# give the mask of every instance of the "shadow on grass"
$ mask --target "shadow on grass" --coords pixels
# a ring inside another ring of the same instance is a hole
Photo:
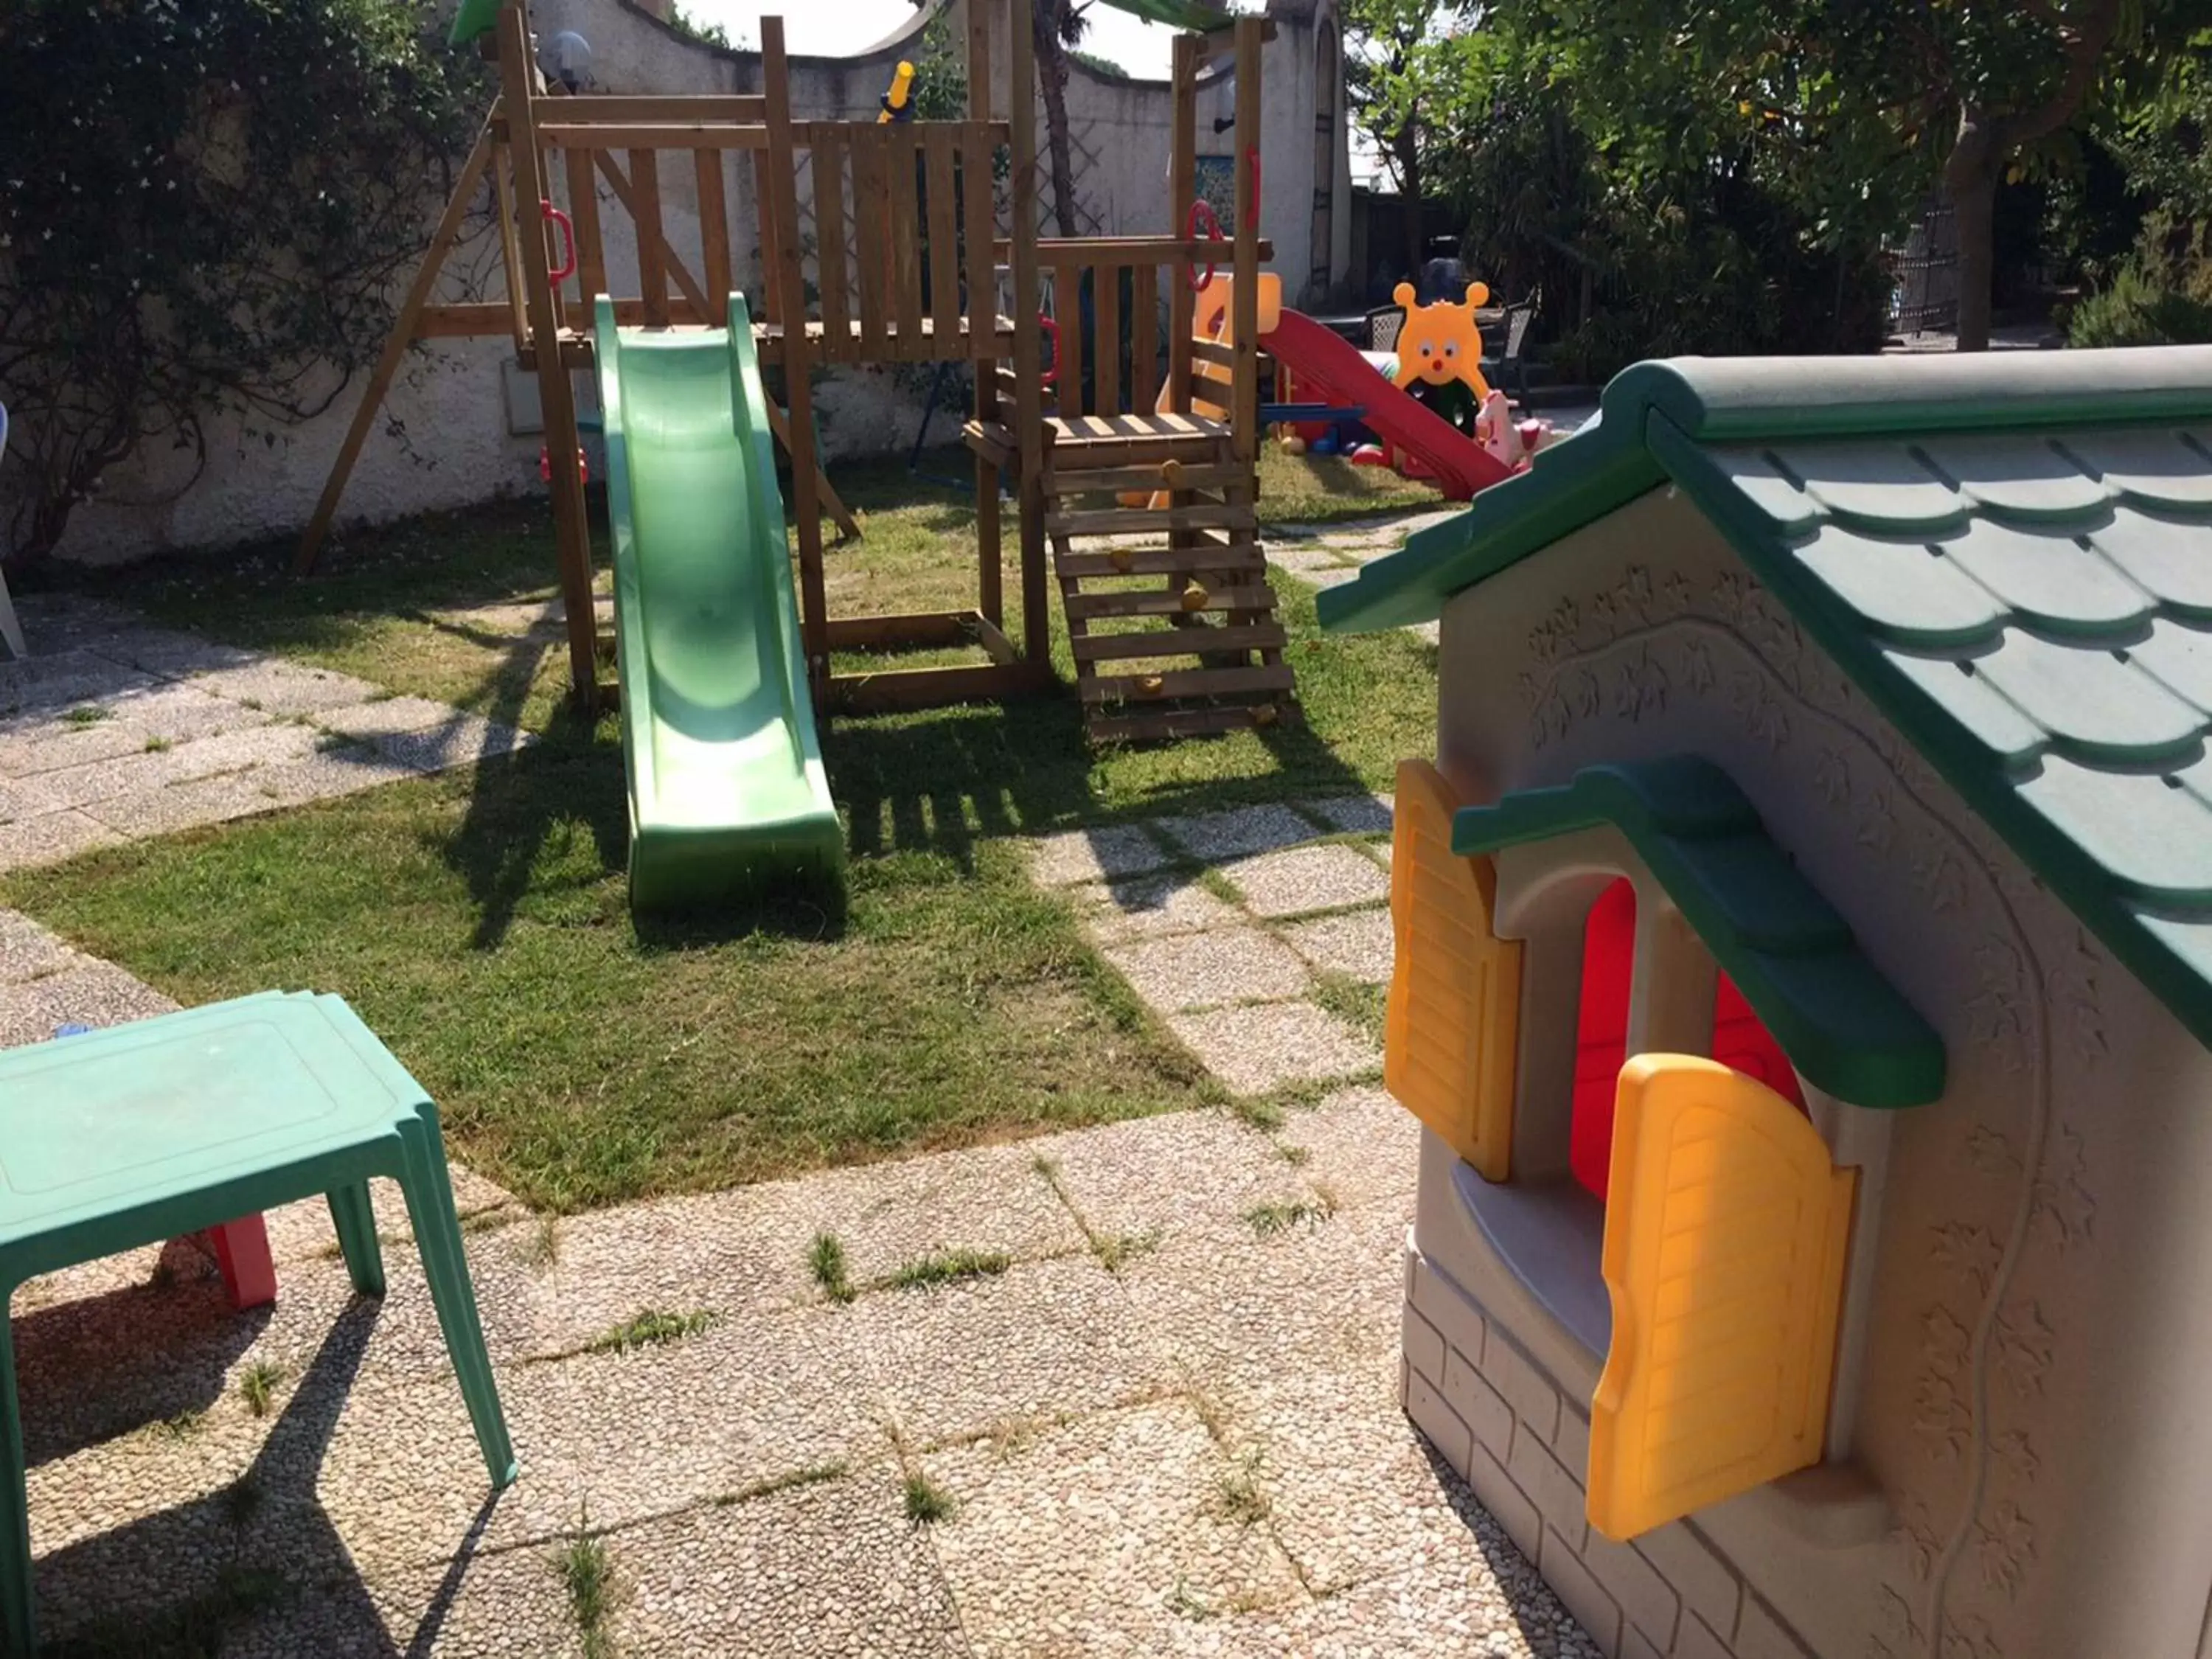
[[[1194,813],[1283,799],[1287,788],[1316,797],[1363,793],[1364,783],[1310,726],[1272,727],[1256,734],[1275,763],[1264,775],[1162,784],[1137,805],[1107,810],[1097,783],[1100,753],[1087,740],[1072,697],[1045,696],[1000,704],[938,710],[927,714],[839,723],[824,747],[833,793],[848,816],[848,848],[856,859],[923,850],[950,858],[972,871],[976,842],[1105,822],[1114,818]]]

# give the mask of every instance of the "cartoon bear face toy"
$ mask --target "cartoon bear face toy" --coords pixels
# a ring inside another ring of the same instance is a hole
[[[1404,389],[1420,382],[1440,386],[1458,381],[1470,388],[1478,402],[1487,398],[1491,390],[1481,373],[1482,343],[1475,317],[1476,308],[1489,301],[1487,284],[1477,281],[1468,287],[1463,304],[1443,301],[1425,306],[1416,306],[1417,291],[1411,283],[1398,284],[1393,298],[1406,313],[1396,338],[1397,369],[1394,383]]]

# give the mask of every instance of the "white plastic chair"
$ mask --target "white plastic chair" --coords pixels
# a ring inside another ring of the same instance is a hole
[[[5,582],[4,574],[0,574],[0,645],[8,658],[20,659],[28,655],[25,642]],[[0,404],[0,457],[4,457],[9,424],[5,404]]]

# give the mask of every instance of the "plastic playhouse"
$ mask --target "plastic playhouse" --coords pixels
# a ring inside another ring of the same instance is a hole
[[[1260,52],[1273,25],[1192,0],[1128,0],[1130,9],[1176,27],[1170,233],[1097,239],[1039,238],[1032,31],[1020,4],[970,7],[965,118],[917,119],[910,73],[852,119],[794,120],[781,19],[763,18],[762,92],[676,98],[573,93],[544,84],[524,0],[466,0],[453,30],[497,63],[501,97],[458,182],[301,549],[309,567],[393,374],[415,340],[504,333],[537,377],[574,693],[586,708],[619,691],[631,793],[631,898],[644,909],[704,902],[799,872],[835,879],[838,833],[820,757],[819,719],[1021,696],[1052,688],[1050,589],[1060,591],[1087,730],[1105,741],[1176,736],[1296,720],[1296,686],[1255,523],[1260,281]],[[971,608],[909,616],[837,616],[827,603],[824,519],[858,534],[818,464],[811,385],[817,368],[889,362],[965,366],[972,374],[978,589]],[[611,640],[596,625],[573,369],[600,377],[615,547],[615,623]],[[439,271],[488,179],[504,210],[505,300],[434,304]],[[1198,109],[1206,99],[1231,109],[1210,125],[1236,149],[1234,223],[1215,222],[1198,196]],[[1001,471],[1015,479],[1018,593],[1004,592]],[[788,456],[797,592],[786,575],[775,447]],[[762,222],[732,227],[729,205],[738,167],[750,169]],[[638,293],[609,292],[610,252],[635,255]],[[759,291],[738,293],[738,249],[761,247]],[[1206,327],[1196,323],[1208,292],[1228,296]],[[930,665],[901,665],[898,652],[937,653]],[[1012,157],[1003,186],[992,182],[1000,146]],[[1161,538],[1155,550],[1122,544],[1132,531]],[[696,201],[696,253],[680,220]],[[601,682],[610,645],[619,681]]]
[[[1364,629],[1442,618],[1437,757],[1406,761],[1398,786],[1387,1086],[1425,1125],[1405,1322],[1405,1407],[1608,1653],[2067,1656],[2199,1653],[2212,1577],[2202,1504],[2212,1443],[2200,1407],[2212,1314],[2198,1283],[2212,1249],[2212,348],[1927,359],[1682,361],[1632,368],[1605,391],[1601,421],[1319,602],[1326,626]]]

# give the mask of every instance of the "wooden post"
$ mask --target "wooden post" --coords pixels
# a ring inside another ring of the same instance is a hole
[[[483,179],[490,159],[492,142],[489,120],[465,162],[381,352],[295,555],[294,574],[303,576],[311,570],[373,422],[414,338],[416,325]]]
[[[1231,298],[1232,398],[1231,415],[1234,452],[1238,461],[1250,466],[1256,462],[1258,441],[1257,290],[1259,200],[1255,159],[1261,149],[1262,120],[1261,69],[1263,19],[1244,15],[1235,24],[1236,53],[1233,267]]]
[[[967,144],[962,162],[973,406],[977,421],[988,425],[1000,418],[995,383],[997,367],[994,184],[990,145],[981,138]],[[999,465],[979,454],[974,460],[979,569],[978,610],[995,626],[1004,629],[1002,543]],[[983,0],[969,0],[968,15],[966,118],[972,124],[989,121],[991,106],[989,11]]]
[[[1188,216],[1195,197],[1196,78],[1200,46],[1199,37],[1180,33],[1174,40],[1170,203],[1174,219],[1171,234],[1182,237],[1189,228]],[[1170,264],[1170,306],[1168,392],[1170,410],[1186,413],[1191,406],[1188,390],[1193,364],[1191,341],[1195,299],[1189,281],[1194,266],[1187,252]]]
[[[766,196],[762,212],[764,237],[772,239],[775,263],[769,286],[777,295],[781,322],[782,367],[789,420],[788,439],[799,553],[803,637],[810,680],[818,707],[825,698],[830,674],[830,653],[819,501],[815,486],[816,459],[811,390],[796,199],[796,172],[783,19],[773,14],[762,18],[763,69],[768,132]]]
[[[1011,266],[1018,435],[1020,460],[1020,526],[1024,659],[1040,672],[1048,665],[1050,645],[1043,512],[1044,428],[1042,425],[1036,234],[1036,171],[1035,61],[1030,7],[1022,0],[1006,0],[1011,40],[1010,108],[1011,146]]]
[[[542,404],[555,522],[556,550],[569,645],[572,689],[584,713],[592,713],[597,700],[596,629],[592,569],[573,384],[560,350],[556,315],[538,204],[546,196],[532,111],[536,74],[528,44],[527,22],[521,0],[510,0],[500,13],[498,39],[500,71],[517,204],[530,222],[521,271]]]
[[[701,149],[694,151],[695,175],[698,196],[703,281],[709,304],[708,326],[715,326],[717,319],[726,319],[732,283],[730,236],[725,192],[722,155],[719,149]]]

